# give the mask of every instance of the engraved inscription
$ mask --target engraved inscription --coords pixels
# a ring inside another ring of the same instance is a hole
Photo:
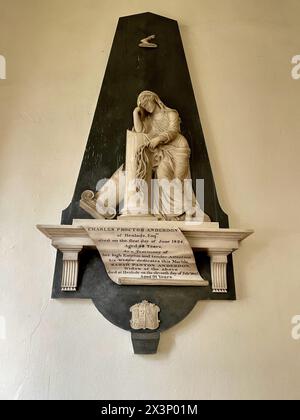
[[[138,226],[132,223],[125,223],[118,222],[118,226],[109,225],[108,220],[99,226],[83,226],[88,234],[94,242],[99,251],[109,276],[113,281],[119,284],[172,285],[207,285],[198,272],[192,250],[187,240],[178,227],[148,227],[145,225]]]

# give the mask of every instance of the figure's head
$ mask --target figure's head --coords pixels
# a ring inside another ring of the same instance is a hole
[[[149,91],[144,91],[139,94],[137,101],[137,105],[142,108],[145,109],[149,114],[153,113],[156,107],[157,106],[158,106],[162,109],[166,107],[164,105],[158,96],[158,95],[153,92]]]

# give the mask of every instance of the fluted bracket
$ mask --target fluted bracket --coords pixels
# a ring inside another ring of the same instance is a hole
[[[68,292],[72,291],[76,291],[77,287],[78,271],[78,253],[82,250],[83,246],[78,246],[74,247],[70,246],[71,247],[67,247],[59,248],[63,255],[63,268],[62,273],[61,290]]]
[[[230,252],[227,250],[223,250],[210,250],[208,253],[210,257],[211,261],[211,268],[212,288],[213,293],[227,293],[227,256]]]

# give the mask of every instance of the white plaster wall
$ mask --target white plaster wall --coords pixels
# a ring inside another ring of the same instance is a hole
[[[300,397],[300,342],[291,338],[291,317],[300,313],[300,231],[299,225],[300,82],[291,78],[291,57],[300,53],[299,28],[300,1],[296,0],[170,0],[39,0],[0,0],[0,54],[5,56],[7,64],[7,80],[0,80],[0,225],[0,397],[12,399],[109,399],[292,398]],[[55,254],[48,241],[34,228],[37,223],[58,223],[62,209],[68,205],[73,192],[107,61],[118,17],[150,10],[180,21],[181,31],[220,201],[229,215],[232,227],[254,228],[256,233],[244,243],[234,258],[238,300],[234,302],[201,302],[183,322],[162,335],[159,353],[154,356],[133,356],[130,335],[108,323],[89,301],[50,301]]]

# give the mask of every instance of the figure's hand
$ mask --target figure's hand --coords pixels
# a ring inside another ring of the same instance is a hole
[[[152,151],[160,144],[160,140],[159,137],[156,137],[152,139],[151,140],[149,144],[150,151],[151,149]]]
[[[142,117],[142,109],[140,107],[136,107],[133,112],[133,115],[140,118]]]

